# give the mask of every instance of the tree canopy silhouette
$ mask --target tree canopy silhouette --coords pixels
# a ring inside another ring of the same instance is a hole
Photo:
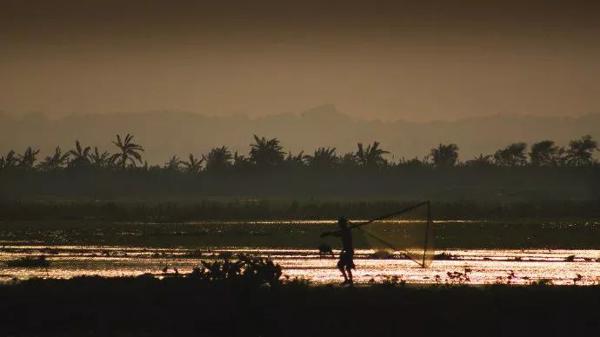
[[[251,144],[250,155],[250,161],[260,168],[271,168],[279,166],[283,163],[285,154],[279,140],[276,138],[268,139],[264,137],[259,137],[255,134],[254,137],[255,142]]]
[[[451,167],[455,166],[458,160],[458,153],[459,147],[455,144],[449,144],[445,145],[440,143],[437,148],[433,148],[431,151],[431,156],[435,167]]]
[[[120,135],[116,135],[117,141],[113,141],[113,144],[119,148],[120,152],[121,153],[115,154],[115,159],[118,165],[122,168],[126,168],[128,162],[129,164],[134,167],[136,166],[136,162],[143,163],[142,159],[141,152],[145,152],[142,146],[133,142],[133,135],[128,134],[122,139]]]
[[[495,152],[494,157],[495,161],[498,166],[512,167],[521,166],[525,166],[527,163],[527,158],[525,152],[527,147],[526,143],[521,142],[511,144],[506,147]]]
[[[192,174],[197,174],[201,172],[202,168],[202,163],[204,162],[204,158],[198,158],[194,156],[194,155],[190,153],[187,161],[182,161],[181,163],[184,167],[186,172]]]
[[[549,140],[545,140],[532,144],[530,154],[529,152],[530,161],[533,166],[553,166],[558,165],[562,158],[564,151],[563,149],[556,145],[554,141]]]
[[[68,152],[70,158],[71,158],[68,164],[71,167],[81,167],[90,165],[90,160],[89,156],[90,156],[91,147],[89,146],[83,147],[79,141],[80,140],[76,140],[75,144],[75,148]]]
[[[55,170],[61,168],[65,166],[69,159],[69,153],[62,153],[62,150],[58,145],[55,149],[53,154],[46,156],[44,160],[38,165],[41,170]]]
[[[120,151],[114,154],[76,142],[73,149],[64,154],[59,146],[40,163],[35,165],[39,150],[29,147],[20,155],[11,150],[0,157],[0,198],[59,196],[70,198],[79,195],[92,198],[115,197],[130,195],[135,198],[154,198],[196,195],[200,196],[239,195],[253,196],[290,194],[296,196],[328,195],[413,195],[447,195],[450,199],[466,194],[480,198],[509,195],[504,191],[507,184],[518,181],[511,195],[539,194],[559,186],[563,189],[548,196],[565,195],[575,198],[600,197],[600,166],[594,156],[599,145],[588,135],[569,142],[566,151],[548,139],[533,144],[528,154],[526,143],[510,144],[491,155],[482,153],[477,157],[461,163],[457,144],[439,144],[423,158],[388,160],[378,141],[365,146],[358,142],[356,151],[338,155],[334,147],[319,147],[311,153],[284,151],[278,139],[254,136],[254,142],[246,154],[231,151],[227,146],[216,147],[200,157],[190,154],[184,162],[175,154],[163,165],[135,166],[142,161],[142,146],[133,142],[133,136],[128,134],[124,137],[118,136],[114,143]]]
[[[465,162],[465,166],[479,168],[490,167],[494,166],[493,157],[490,155],[486,155],[480,154],[480,155],[472,159]]]
[[[26,148],[26,149],[22,155],[18,156],[18,166],[22,168],[28,169],[32,169],[37,159],[37,155],[39,154],[40,150],[38,149],[34,150],[31,146]]]
[[[389,153],[389,152],[379,148],[380,144],[379,142],[375,141],[372,145],[368,145],[365,149],[362,143],[357,144],[358,149],[355,155],[359,165],[368,168],[376,168],[386,166],[387,162],[383,155]]]
[[[566,150],[551,140],[543,140],[532,144],[530,151],[526,153],[527,143],[514,143],[496,151],[493,155],[483,154],[464,162],[459,162],[459,147],[455,144],[438,144],[426,157],[407,160],[402,157],[396,162],[387,160],[384,155],[390,153],[380,147],[380,143],[376,141],[366,146],[358,142],[356,151],[338,155],[335,147],[319,147],[310,154],[285,152],[278,138],[259,137],[254,134],[254,143],[250,144],[248,156],[232,151],[226,146],[212,148],[208,153],[198,158],[190,153],[186,161],[181,161],[177,155],[173,155],[162,168],[175,172],[184,172],[198,174],[205,172],[257,172],[282,168],[313,169],[317,171],[406,168],[431,169],[454,167],[488,168],[493,167],[582,167],[598,165],[593,153],[598,150],[598,143],[589,135],[570,141]],[[0,157],[0,169],[26,169],[46,172],[65,168],[92,167],[96,169],[137,169],[136,163],[143,163],[141,154],[144,150],[142,146],[133,142],[133,135],[128,134],[124,137],[117,135],[114,143],[120,151],[114,154],[84,145],[76,139],[74,148],[64,154],[59,146],[40,163],[35,165],[40,151],[29,146],[21,155],[12,150]],[[139,169],[148,170],[148,163]],[[162,169],[158,166],[151,166],[153,170]]]
[[[232,167],[232,160],[234,158],[230,150],[225,146],[221,146],[223,147],[212,148],[204,158],[206,162],[206,170],[210,172],[222,172],[226,171]]]
[[[314,151],[312,155],[305,155],[304,159],[309,167],[317,169],[330,169],[334,168],[339,164],[341,160],[336,156],[336,147],[319,147]]]
[[[104,168],[109,167],[114,163],[115,157],[113,156],[107,151],[100,152],[98,148],[94,146],[94,151],[89,155],[89,159],[92,166],[98,168]]]
[[[596,141],[592,139],[591,135],[585,135],[579,139],[571,141],[567,150],[567,157],[566,159],[569,164],[573,166],[590,166],[593,162],[593,155],[594,151],[598,150],[598,145]]]
[[[5,156],[0,157],[0,168],[6,169],[13,168],[18,166],[18,156],[17,156],[15,151],[14,150],[10,150]]]
[[[182,162],[178,156],[177,155],[173,155],[165,162],[164,167],[166,170],[174,172],[178,172],[182,163]]]

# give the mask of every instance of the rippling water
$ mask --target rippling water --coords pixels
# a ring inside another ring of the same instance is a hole
[[[55,246],[33,245],[5,245],[0,248],[0,280],[25,279],[33,277],[54,278],[67,278],[84,275],[117,276],[133,276],[149,273],[162,277],[173,274],[190,272],[201,260],[213,259],[241,253],[270,257],[282,266],[285,277],[306,279],[316,283],[334,283],[342,281],[333,256],[321,257],[315,250],[299,249],[258,249],[230,248],[215,250],[205,250],[146,248],[129,248],[109,246]],[[403,259],[376,259],[369,257],[374,251],[358,249],[355,261],[357,268],[354,273],[356,282],[361,283],[389,281],[393,279],[410,283],[449,283],[490,284],[497,283],[528,284],[542,280],[548,280],[555,284],[577,284],[584,285],[600,283],[600,250],[445,250],[451,259],[435,260],[430,268],[422,268],[412,261]],[[50,262],[50,268],[8,268],[4,262],[28,256],[38,256],[44,254]],[[162,272],[167,266],[167,273]]]

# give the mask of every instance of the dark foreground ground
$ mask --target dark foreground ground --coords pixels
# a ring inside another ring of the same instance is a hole
[[[399,284],[383,284],[352,288],[332,286],[312,286],[299,282],[264,284],[228,280],[210,281],[192,277],[183,277],[161,280],[150,277],[112,279],[82,278],[67,280],[34,280],[0,286],[0,335],[7,336],[310,336],[597,336],[600,329],[600,287],[516,286],[436,286],[420,288]]]

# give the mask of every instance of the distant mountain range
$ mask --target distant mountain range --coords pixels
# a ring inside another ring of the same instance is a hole
[[[357,142],[369,143],[375,141],[381,142],[384,149],[390,151],[389,159],[424,157],[437,143],[456,143],[460,149],[460,160],[466,160],[481,153],[490,153],[512,142],[523,141],[529,143],[549,138],[565,145],[572,139],[588,134],[600,141],[600,114],[591,114],[579,117],[541,117],[537,116],[501,115],[422,123],[402,121],[387,122],[356,119],[339,112],[333,105],[323,105],[299,114],[282,114],[253,119],[243,116],[216,117],[186,112],[156,112],[73,115],[54,120],[39,114],[16,117],[0,113],[0,150],[3,154],[10,149],[21,151],[28,145],[40,148],[43,155],[49,152],[57,145],[69,150],[77,138],[85,145],[97,145],[100,149],[115,150],[111,142],[117,133],[133,133],[136,140],[146,148],[145,158],[151,163],[164,163],[173,153],[183,157],[190,153],[198,154],[205,153],[212,147],[225,145],[246,154],[253,135],[279,138],[286,149],[296,153],[302,150],[309,152],[320,146],[333,146],[341,153],[355,150]]]

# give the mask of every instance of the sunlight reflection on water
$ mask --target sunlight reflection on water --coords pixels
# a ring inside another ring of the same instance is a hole
[[[179,273],[188,273],[202,260],[226,257],[239,253],[270,257],[282,266],[284,275],[290,278],[303,278],[315,283],[334,283],[342,281],[336,267],[336,258],[320,256],[315,250],[299,249],[252,249],[236,248],[209,250],[169,249],[137,247],[133,248],[106,246],[73,246],[4,245],[0,249],[0,280],[25,279],[33,277],[66,278],[85,275],[116,276],[134,276],[146,273],[163,276],[162,268],[168,267],[168,274],[174,274],[176,268]],[[435,260],[430,268],[423,269],[409,259],[370,259],[371,250],[358,250],[355,261],[357,268],[354,274],[357,283],[380,282],[395,277],[410,283],[449,283],[486,284],[500,283],[527,284],[541,280],[549,280],[555,284],[575,284],[585,285],[600,283],[600,250],[445,250],[451,260]],[[44,254],[50,262],[50,268],[14,268],[5,266],[7,261],[29,256],[38,256]]]

